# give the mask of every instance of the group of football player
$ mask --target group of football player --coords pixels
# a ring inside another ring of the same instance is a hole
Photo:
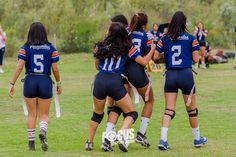
[[[107,111],[108,117],[106,127],[106,135],[102,142],[102,149],[105,151],[113,151],[112,143],[117,142],[119,147],[123,152],[127,152],[129,143],[126,137],[127,131],[138,118],[138,114],[132,101],[131,96],[131,88],[136,90],[142,98],[144,105],[140,114],[141,120],[140,127],[135,138],[135,142],[140,144],[145,147],[149,147],[147,128],[152,114],[154,102],[154,94],[152,86],[151,79],[146,71],[145,66],[152,60],[158,63],[164,61],[166,70],[164,87],[165,97],[165,109],[162,121],[161,135],[158,147],[161,151],[170,149],[167,138],[168,128],[172,119],[175,117],[175,107],[179,88],[182,92],[194,138],[193,145],[198,148],[207,142],[207,138],[200,136],[198,117],[198,111],[196,103],[195,91],[196,87],[194,80],[192,69],[192,62],[199,63],[200,46],[205,43],[198,42],[195,36],[188,33],[186,25],[187,19],[183,12],[179,11],[175,13],[170,21],[168,28],[164,29],[164,33],[158,32],[158,24],[153,24],[153,29],[147,33],[145,30],[148,24],[148,16],[144,13],[136,13],[132,17],[129,25],[125,15],[118,15],[111,18],[111,23],[104,39],[96,43],[93,54],[95,59],[95,66],[98,70],[93,85],[93,92],[94,110],[91,119],[89,123],[88,136],[85,147],[88,151],[93,150],[93,143],[96,131],[104,116],[105,105],[107,105]],[[40,129],[39,134],[42,150],[47,151],[48,149],[47,137],[48,117],[52,95],[52,80],[50,76],[52,71],[56,81],[57,93],[61,94],[62,91],[59,71],[57,65],[59,58],[57,50],[48,40],[46,30],[42,23],[36,22],[31,24],[26,42],[19,51],[18,56],[18,65],[10,82],[9,89],[9,95],[13,97],[15,83],[20,75],[25,65],[26,75],[24,82],[24,96],[28,110],[27,126],[29,150],[35,150],[35,132],[37,115],[39,117],[39,123]],[[112,141],[108,134],[115,131],[116,124],[121,114],[124,116],[122,125],[119,131],[119,137]],[[206,34],[199,23],[199,27],[195,34],[197,37],[200,32],[202,39]]]

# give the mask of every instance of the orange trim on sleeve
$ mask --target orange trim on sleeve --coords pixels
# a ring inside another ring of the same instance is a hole
[[[163,45],[161,41],[158,41],[158,45],[161,47],[163,47]]]
[[[56,50],[54,53],[53,51],[52,57],[58,56],[58,52]]]
[[[199,44],[198,41],[194,41],[192,44],[192,46],[195,46]]]
[[[26,51],[25,51],[21,49],[20,51],[19,49],[19,53],[25,55],[26,55]]]
[[[136,50],[136,48],[132,48],[129,52],[128,55],[131,56]]]
[[[147,45],[148,45],[152,44],[153,40],[151,39],[147,41]]]

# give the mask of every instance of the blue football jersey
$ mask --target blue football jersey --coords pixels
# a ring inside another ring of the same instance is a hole
[[[203,42],[206,40],[205,36],[203,35],[201,31],[197,31],[196,36],[197,40]],[[207,33],[207,30],[202,31],[205,33]]]
[[[112,57],[104,59],[99,60],[99,66],[98,64],[99,70],[100,71],[109,73],[110,72],[120,73],[120,74],[124,72],[125,64],[128,59],[132,59],[134,60],[140,55],[138,50],[136,49],[138,48],[132,47],[126,55],[121,56],[117,58],[117,60],[114,59],[114,57]],[[95,52],[93,53],[96,53],[96,49]]]
[[[161,38],[162,34],[161,32],[157,31],[156,33],[152,30],[147,32],[148,36],[151,36],[148,38],[154,39],[152,40],[157,41]]]
[[[160,51],[160,53],[164,52],[165,63],[166,67],[167,70],[172,69],[176,69],[191,68],[192,66],[192,52],[200,50],[199,44],[197,40],[194,36],[187,33],[184,33],[175,40],[170,39],[166,36],[164,36],[159,40],[156,48],[159,53]]]
[[[27,44],[22,46],[18,53],[18,59],[21,59],[25,61],[26,74],[35,73],[40,73],[50,75],[51,73],[51,64],[55,62],[59,61],[59,56],[57,51],[55,47],[50,44],[38,45],[27,45]]]
[[[142,30],[135,30],[137,31],[133,31],[130,35],[131,38],[134,46],[136,47],[134,48],[137,48],[140,53],[141,56],[144,56],[145,53],[149,51],[150,47],[151,43],[152,45],[153,39],[153,38],[149,36],[148,36],[146,32]]]

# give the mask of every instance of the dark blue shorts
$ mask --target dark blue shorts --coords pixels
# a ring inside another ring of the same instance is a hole
[[[173,92],[176,93],[178,92],[178,89],[180,89],[184,95],[190,95],[192,89],[194,85],[194,80],[193,76],[192,69],[188,68],[189,69],[183,69],[167,70],[166,75],[166,80],[164,89],[165,93]],[[195,94],[195,90],[194,88],[194,92]]]
[[[126,63],[125,70],[125,74],[128,78],[129,82],[136,88],[142,88],[146,86],[149,82],[149,79],[145,71],[145,67],[143,67],[143,66],[139,64],[134,61],[129,61]]]
[[[108,96],[112,98],[116,101],[117,101],[123,98],[127,93],[127,92],[122,81],[122,78],[120,74],[114,73],[107,73],[99,72],[96,76],[94,83],[93,94],[93,96],[100,100],[104,100]]]
[[[24,86],[24,96],[27,98],[35,98],[37,97],[43,99],[47,99],[52,98],[52,81],[50,76],[46,75],[33,74],[29,74],[25,77]]]
[[[4,64],[3,63],[3,58],[5,51],[5,47],[4,47],[0,49],[0,65]]]

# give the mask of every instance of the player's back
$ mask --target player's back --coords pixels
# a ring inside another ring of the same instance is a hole
[[[26,69],[26,74],[35,73],[40,73],[50,75],[51,73],[51,64],[59,60],[58,52],[57,51],[51,44],[35,45],[29,45],[25,44],[27,45],[22,46],[20,51],[18,55],[19,59],[22,59],[26,61],[25,65]]]
[[[164,54],[165,58],[166,68],[169,69],[176,69],[191,68],[192,66],[192,52],[199,49],[198,47],[199,47],[198,43],[195,37],[187,33],[184,33],[180,35],[176,40],[168,38],[167,36],[162,37],[160,41],[158,43],[158,48],[163,47]]]
[[[130,36],[135,47],[140,51],[140,55],[143,56],[144,56],[144,54],[148,51],[149,47],[151,44],[153,39],[149,39],[146,32],[142,30],[135,30],[137,31],[133,31],[130,35]]]

